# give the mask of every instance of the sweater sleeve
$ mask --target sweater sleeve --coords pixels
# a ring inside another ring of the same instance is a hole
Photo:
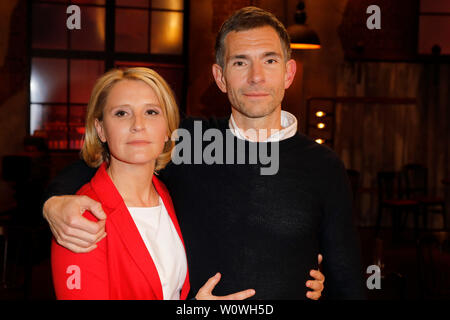
[[[366,299],[363,279],[359,241],[355,228],[352,221],[352,198],[350,184],[348,180],[344,165],[339,159],[334,158],[332,163],[329,168],[330,170],[326,180],[327,189],[324,194],[323,218],[321,222],[320,243],[320,251],[324,257],[323,266],[323,272],[326,278],[324,293],[324,297],[330,299]]]
[[[83,160],[78,160],[65,168],[52,180],[46,189],[43,196],[42,204],[52,196],[65,195],[72,195],[76,193],[81,187],[90,181],[95,174],[96,170],[95,168],[90,168]]]
[[[87,253],[75,253],[63,247],[56,243],[55,239],[52,239],[51,250],[51,261],[53,281],[57,299],[62,300],[103,300],[110,299],[109,292],[109,282],[106,245],[107,237],[97,243],[97,248]],[[98,221],[90,212],[85,212],[84,216],[90,220]]]

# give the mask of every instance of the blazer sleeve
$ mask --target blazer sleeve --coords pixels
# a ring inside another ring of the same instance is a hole
[[[52,273],[55,291],[57,300],[103,300],[110,299],[109,290],[109,280],[106,249],[107,237],[106,237],[97,243],[97,248],[87,253],[75,253],[59,245],[53,237],[51,247],[51,259]],[[90,220],[96,221],[96,218],[89,212],[85,212],[84,216]]]

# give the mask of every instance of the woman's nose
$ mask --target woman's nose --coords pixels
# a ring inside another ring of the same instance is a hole
[[[131,129],[133,132],[140,131],[145,128],[144,124],[144,120],[143,117],[138,115],[139,116],[135,116],[134,119]]]

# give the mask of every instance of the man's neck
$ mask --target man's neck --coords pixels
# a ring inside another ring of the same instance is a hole
[[[247,136],[252,140],[256,141],[263,140],[270,136],[275,132],[282,129],[281,122],[281,106],[269,115],[259,118],[250,118],[246,116],[232,108],[232,115],[236,126]]]

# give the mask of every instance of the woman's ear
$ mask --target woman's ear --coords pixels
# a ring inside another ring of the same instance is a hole
[[[95,119],[95,126],[97,133],[98,136],[101,142],[104,143],[106,142],[106,137],[104,131],[103,122],[97,119]]]

